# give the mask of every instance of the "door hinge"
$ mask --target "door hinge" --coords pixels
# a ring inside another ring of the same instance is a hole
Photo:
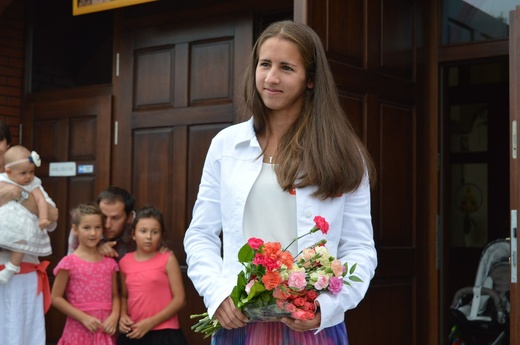
[[[511,152],[512,156],[512,159],[516,159],[517,157],[517,121],[513,119],[511,127],[512,132],[511,141],[512,148]]]
[[[442,263],[443,257],[442,253],[443,249],[443,240],[441,223],[441,219],[440,215],[437,215],[436,218],[436,269],[438,270],[442,268]]]
[[[119,53],[116,53],[115,69],[115,73],[116,77],[119,77]]]
[[[118,145],[118,121],[115,121],[114,124],[114,145]]]
[[[510,259],[511,273],[511,282],[516,284],[517,280],[517,210],[511,210],[511,228],[510,241],[511,251],[510,255],[511,255]]]

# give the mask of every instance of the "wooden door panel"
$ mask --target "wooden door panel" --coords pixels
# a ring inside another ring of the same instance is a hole
[[[233,96],[240,78],[235,75],[242,72],[252,45],[252,23],[249,19],[238,18],[203,22],[177,23],[164,27],[123,32],[120,43],[121,75],[117,82],[119,95],[115,114],[120,128],[118,144],[114,152],[114,183],[130,189],[135,196],[137,206],[153,205],[163,212],[171,247],[174,251],[181,265],[188,303],[179,315],[183,331],[191,344],[209,344],[209,340],[191,331],[190,327],[195,323],[188,315],[201,313],[206,310],[200,297],[186,275],[186,257],[183,246],[184,233],[189,224],[200,181],[204,160],[211,140],[217,132],[235,122],[236,116]],[[125,184],[130,180],[130,187]]]
[[[342,104],[357,131],[373,158],[378,172],[378,180],[372,191],[372,213],[376,245],[378,252],[378,265],[375,276],[365,298],[358,307],[346,313],[347,330],[351,344],[397,344],[436,343],[435,336],[415,332],[426,320],[417,308],[417,282],[423,277],[417,267],[417,186],[418,180],[416,95],[418,86],[415,82],[417,72],[416,61],[417,50],[416,43],[417,8],[415,2],[406,0],[370,1],[309,0],[302,4],[295,3],[295,13],[304,13],[303,20],[317,31],[324,44],[341,97]],[[377,332],[367,332],[367,327],[377,327]]]
[[[415,197],[414,190],[414,165],[415,161],[414,152],[415,143],[414,114],[412,110],[394,105],[382,104],[380,108],[380,161],[380,169],[385,173],[380,175],[379,186],[379,196],[382,207],[379,215],[374,215],[380,220],[381,226],[378,231],[380,244],[384,246],[393,246],[408,247],[413,246],[414,214]]]
[[[95,201],[98,193],[109,185],[111,116],[111,94],[85,96],[82,98],[72,91],[61,92],[58,101],[55,93],[43,94],[31,97],[24,114],[23,144],[39,153],[42,158],[42,166],[37,169],[37,174],[42,180],[43,185],[48,194],[55,202],[59,211],[59,218],[56,230],[50,234],[53,251],[52,256],[41,258],[50,261],[48,272],[51,284],[54,281],[52,271],[58,262],[67,252],[67,242],[70,229],[70,216],[68,211],[80,202]],[[76,167],[80,165],[91,165],[94,172],[68,177],[49,176],[49,166],[50,162],[76,162]],[[66,316],[52,308],[46,316],[47,342],[51,344],[56,343],[61,335]]]

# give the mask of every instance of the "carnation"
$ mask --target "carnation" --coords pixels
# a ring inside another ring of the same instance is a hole
[[[237,275],[237,282],[230,296],[236,307],[240,310],[249,318],[249,322],[262,321],[276,321],[283,317],[291,317],[295,319],[309,320],[314,318],[316,309],[315,300],[321,293],[337,294],[341,291],[344,285],[351,287],[350,282],[358,282],[362,280],[352,274],[356,268],[355,262],[348,271],[348,263],[342,264],[340,260],[333,257],[326,247],[327,240],[322,238],[309,247],[304,249],[294,257],[288,250],[292,244],[303,237],[321,230],[322,235],[326,235],[329,229],[329,225],[323,216],[314,217],[315,225],[310,231],[293,239],[284,249],[280,242],[266,242],[259,238],[249,238],[238,252],[238,260],[245,268]],[[222,328],[219,322],[214,316],[210,318],[207,312],[202,314],[191,315],[190,318],[202,318],[190,328],[196,332],[204,333],[205,337],[210,337],[213,333]]]
[[[288,280],[288,286],[289,286],[296,289],[300,291],[305,287],[307,283],[306,278],[307,274],[306,273],[301,271],[297,271],[290,274]]]

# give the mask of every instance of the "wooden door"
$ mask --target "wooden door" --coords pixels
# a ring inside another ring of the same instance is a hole
[[[70,230],[70,219],[68,211],[80,202],[95,201],[98,193],[109,185],[110,150],[112,97],[108,88],[95,89],[94,94],[88,95],[93,90],[89,89],[70,90],[29,96],[29,102],[24,110],[23,126],[21,142],[25,146],[38,152],[42,158],[42,166],[36,169],[36,175],[42,179],[43,187],[55,202],[59,211],[58,228],[50,234],[53,251],[52,255],[41,259],[50,261],[48,272],[51,286],[54,278],[52,271],[58,262],[67,253],[67,241]],[[65,319],[62,313],[52,307],[46,315],[47,344],[55,344],[61,335]],[[92,173],[79,173],[75,176],[65,177],[49,176],[49,163],[75,162],[77,167],[82,166],[92,167]]]
[[[520,185],[519,181],[520,173],[520,159],[518,149],[518,135],[520,128],[520,51],[520,6],[516,6],[515,10],[510,12],[509,57],[509,68],[510,88],[509,92],[510,100],[510,152],[510,198],[511,220],[511,259],[510,314],[510,344],[513,345],[520,343],[520,287],[518,283],[518,230],[518,212],[520,208]]]
[[[424,95],[424,85],[417,82],[422,72],[417,68],[420,55],[417,44],[420,40],[418,1],[399,0],[375,1],[308,0],[295,3],[295,20],[305,22],[315,29],[322,38],[344,107],[374,159],[378,173],[378,182],[372,192],[372,211],[375,239],[378,252],[378,268],[365,299],[353,310],[346,312],[346,324],[351,344],[377,345],[382,344],[438,344],[436,324],[437,312],[437,298],[434,256],[436,243],[427,241],[428,233],[434,234],[436,195],[428,195],[428,189],[436,178],[436,166],[432,156],[422,155],[432,143],[427,141],[429,130],[426,126],[431,115],[419,109],[419,95]]]
[[[153,205],[163,212],[171,246],[180,261],[187,294],[187,306],[180,314],[181,326],[190,344],[210,343],[189,329],[194,322],[188,316],[206,311],[202,301],[186,275],[186,259],[182,242],[191,218],[191,213],[198,189],[203,164],[210,141],[217,132],[235,122],[235,106],[233,97],[252,46],[252,18],[235,17],[212,20],[207,19],[122,32],[117,50],[120,67],[115,82],[118,98],[116,102],[116,119],[118,123],[118,137],[114,150],[113,183],[129,189],[135,195],[137,207]]]

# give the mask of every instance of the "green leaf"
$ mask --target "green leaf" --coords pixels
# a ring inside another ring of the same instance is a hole
[[[235,287],[233,289],[230,295],[230,296],[234,303],[237,308],[239,308],[239,306],[238,305],[242,297],[242,294],[245,293],[245,285],[247,284],[245,274],[242,270],[238,275],[237,278],[237,283]]]
[[[350,278],[349,279],[356,282],[363,282],[362,279],[359,278],[359,277],[352,275],[348,277]]]
[[[350,269],[349,274],[353,274],[357,266],[357,263],[355,263]]]
[[[242,246],[238,253],[238,261],[241,263],[251,262],[253,260],[254,256],[254,252],[252,248],[250,247],[248,243],[247,243]]]

